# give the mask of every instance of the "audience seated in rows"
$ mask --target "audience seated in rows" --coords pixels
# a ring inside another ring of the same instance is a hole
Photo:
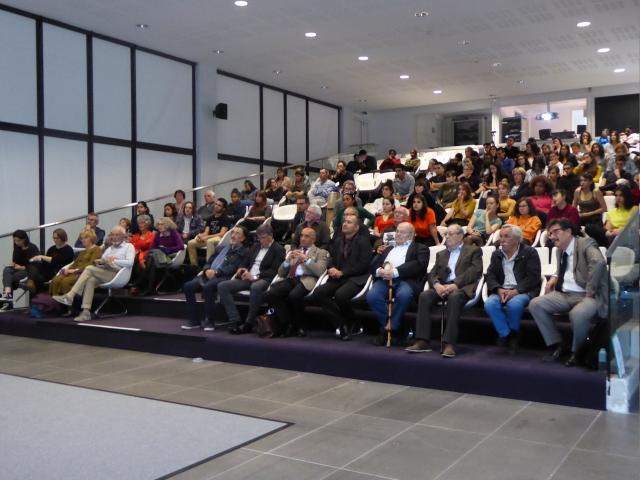
[[[310,187],[308,194],[310,203],[313,204],[322,206],[326,204],[328,197],[330,193],[338,191],[336,184],[329,178],[329,171],[325,168],[321,168],[319,172],[319,176]]]
[[[149,207],[145,201],[139,201],[136,205],[136,213],[132,217],[130,221],[130,233],[131,235],[139,233],[139,227],[137,219],[139,215],[145,215],[149,216],[152,227],[154,223],[154,218],[150,211]]]
[[[533,245],[537,234],[542,228],[542,223],[532,202],[531,197],[525,197],[519,201],[514,212],[514,215],[509,218],[506,223],[510,225],[518,226],[522,231],[522,242],[528,245]]]
[[[309,205],[304,212],[304,221],[298,224],[291,238],[291,248],[296,249],[299,247],[300,235],[304,228],[310,228],[314,230],[315,234],[315,244],[320,248],[327,249],[331,240],[330,230],[327,224],[322,219],[322,209],[316,205]]]
[[[92,212],[87,215],[86,220],[86,227],[93,229],[96,235],[96,244],[100,246],[103,244],[105,237],[105,231],[98,226],[99,222],[99,216],[95,213]],[[80,237],[78,237],[74,245],[75,248],[82,248],[82,243]]]
[[[458,194],[456,199],[450,206],[451,210],[447,214],[440,224],[442,226],[447,226],[450,224],[457,224],[463,226],[468,225],[476,206],[476,201],[473,197],[470,185],[466,183],[460,183],[458,187]]]
[[[245,216],[247,208],[246,206],[242,204],[241,199],[240,191],[235,187],[230,194],[230,201],[227,205],[226,212],[225,212],[227,216],[230,220],[232,224],[236,223]]]
[[[489,195],[485,200],[485,209],[477,209],[474,213],[465,229],[466,236],[465,243],[472,243],[478,246],[483,246],[492,234],[499,230],[503,223],[498,214],[498,201],[495,196]]]
[[[52,233],[52,239],[54,244],[48,249],[44,255],[39,254],[30,258],[27,265],[27,279],[26,286],[32,295],[45,290],[44,284],[49,281],[57,274],[60,269],[74,261],[74,252],[72,247],[67,244],[68,237],[66,231],[60,228],[56,228]]]
[[[198,259],[197,252],[199,248],[206,247],[206,258],[209,258],[213,253],[215,249],[229,229],[233,226],[233,222],[226,214],[226,209],[227,205],[226,200],[222,198],[214,199],[212,214],[207,219],[204,224],[204,229],[187,242],[187,249],[190,263],[194,266],[198,264]]]

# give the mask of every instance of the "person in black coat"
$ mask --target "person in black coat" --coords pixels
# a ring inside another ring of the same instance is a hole
[[[355,316],[352,306],[351,300],[363,287],[367,281],[372,252],[369,236],[359,235],[360,225],[358,218],[352,215],[346,215],[343,221],[341,234],[335,235],[329,247],[330,259],[327,268],[328,279],[326,283],[316,288],[310,300],[321,306],[334,327],[340,329],[340,339],[345,340],[350,340],[351,324]]]
[[[189,323],[182,325],[182,329],[193,329],[202,327],[205,331],[214,331],[214,326],[208,315],[212,313],[219,284],[235,275],[247,255],[245,245],[248,235],[247,229],[241,226],[237,226],[232,229],[229,244],[217,246],[213,254],[209,258],[200,273],[193,279],[185,283],[183,287],[186,299]],[[201,320],[196,307],[196,299],[195,294],[201,290],[204,301],[204,318]]]
[[[249,253],[232,279],[220,283],[218,287],[220,302],[224,308],[229,320],[235,324],[229,333],[240,334],[251,332],[256,324],[256,318],[263,301],[263,296],[277,273],[278,268],[285,258],[285,250],[283,246],[274,241],[272,228],[268,225],[261,225],[256,231],[258,243],[250,249]],[[248,312],[245,321],[241,322],[239,313],[232,294],[245,290],[250,291]]]
[[[498,346],[509,346],[511,351],[516,351],[519,336],[521,319],[524,311],[531,299],[539,295],[541,286],[541,263],[537,251],[533,248],[521,242],[522,238],[522,231],[518,226],[504,225],[500,231],[500,248],[493,252],[488,270],[485,277],[489,296],[484,306],[486,312],[491,319],[498,334]]]
[[[347,170],[352,173],[368,173],[373,172],[377,170],[377,162],[375,158],[371,156],[367,155],[367,151],[363,149],[356,155],[354,155],[354,159],[348,163]]]
[[[392,335],[397,339],[397,335],[402,319],[412,300],[423,288],[429,257],[429,248],[422,243],[414,242],[415,232],[413,225],[406,221],[397,227],[395,238],[395,246],[389,246],[372,260],[371,272],[375,280],[367,295],[367,303],[375,314],[380,326],[380,333],[373,343],[379,346],[386,344],[388,314],[387,307],[389,291],[389,281],[393,282],[394,298],[391,322]]]

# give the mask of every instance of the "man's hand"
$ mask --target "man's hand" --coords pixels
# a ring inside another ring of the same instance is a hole
[[[434,289],[438,295],[439,296],[444,299],[447,297],[447,290],[445,286],[439,283],[434,286]]]
[[[334,267],[332,267],[327,272],[329,277],[335,279],[340,279],[343,275],[343,273],[339,270]]]
[[[501,295],[501,299],[502,303],[506,303],[511,299],[518,295],[519,293],[517,289],[510,289],[508,290],[503,290],[504,293]]]
[[[444,285],[446,295],[447,297],[457,290],[459,289],[455,283],[452,283],[445,286]]]
[[[252,274],[248,270],[244,269],[244,272],[240,275],[241,280],[252,281],[254,278]]]
[[[557,277],[551,277],[548,281],[545,287],[545,294],[550,293],[550,292],[555,290],[555,286],[557,281]]]
[[[207,269],[205,272],[205,274],[206,278],[210,280],[216,276],[216,271],[212,269]]]

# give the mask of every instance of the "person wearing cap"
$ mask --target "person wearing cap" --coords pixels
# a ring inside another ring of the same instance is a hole
[[[366,150],[362,149],[355,155],[354,154],[354,159],[348,163],[347,170],[353,173],[369,173],[375,171],[377,168],[376,161],[374,157],[368,155]]]

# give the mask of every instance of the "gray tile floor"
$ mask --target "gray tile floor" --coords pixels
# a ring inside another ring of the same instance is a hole
[[[176,479],[278,479],[373,480],[377,479],[490,480],[551,480],[640,479],[640,419],[638,415],[619,415],[597,411],[368,382],[289,371],[205,361],[198,363],[184,358],[0,335],[0,372],[146,397],[293,422],[290,427],[183,473]]]

